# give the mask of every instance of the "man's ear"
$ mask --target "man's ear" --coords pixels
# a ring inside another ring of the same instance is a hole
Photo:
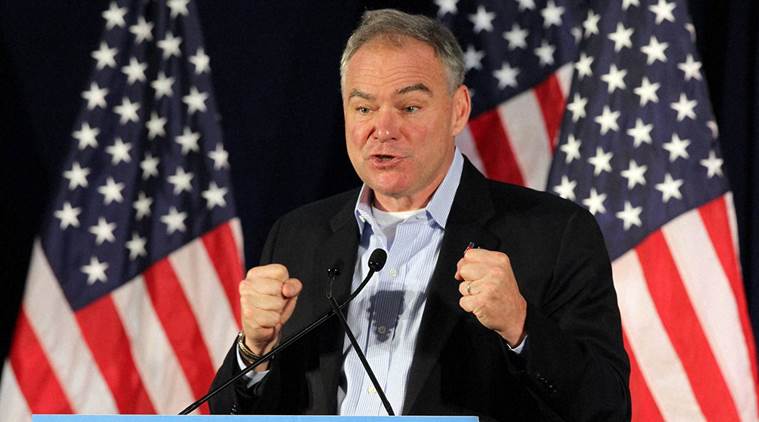
[[[452,136],[458,135],[464,128],[468,122],[471,111],[471,100],[468,89],[465,85],[461,84],[453,94],[452,121]]]

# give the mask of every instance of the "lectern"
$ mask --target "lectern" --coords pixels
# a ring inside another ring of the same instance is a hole
[[[402,422],[478,422],[478,418],[473,416],[335,416],[267,416],[245,415],[234,416],[230,415],[197,416],[127,415],[33,415],[32,422],[185,422],[312,422],[389,422],[393,421]]]

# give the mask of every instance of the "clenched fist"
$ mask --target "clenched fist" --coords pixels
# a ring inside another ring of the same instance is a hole
[[[286,267],[277,263],[251,268],[239,286],[241,304],[242,324],[246,346],[258,355],[262,355],[270,351],[279,343],[281,330],[292,314],[296,304],[297,298],[302,289],[302,284],[298,279],[290,278]],[[268,369],[268,363],[259,366],[256,370],[261,371]]]
[[[481,249],[469,249],[458,262],[455,278],[460,281],[459,290],[462,295],[459,306],[466,311],[474,314],[482,325],[497,332],[512,347],[519,345],[525,336],[524,327],[526,316],[527,303],[520,292],[507,255],[503,253]]]

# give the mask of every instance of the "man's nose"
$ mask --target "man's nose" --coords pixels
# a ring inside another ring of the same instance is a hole
[[[393,110],[380,109],[376,116],[374,137],[377,141],[384,142],[395,140],[397,138],[398,130],[398,117]]]

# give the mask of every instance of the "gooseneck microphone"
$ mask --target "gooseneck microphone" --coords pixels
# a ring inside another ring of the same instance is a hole
[[[328,270],[329,282],[329,287],[327,293],[327,299],[331,307],[333,313],[337,315],[339,320],[345,331],[347,336],[365,371],[369,377],[383,404],[388,415],[393,417],[395,414],[386,396],[364,354],[347,322],[339,305],[332,294],[334,281],[340,271],[333,268]],[[368,264],[371,272],[377,272],[381,270],[385,263],[386,255],[381,249],[376,249],[369,258]],[[383,253],[380,259],[373,259],[376,251],[382,251]]]
[[[219,386],[188,406],[179,413],[179,415],[186,415],[195,410],[210,399],[261,364],[269,360],[302,337],[321,325],[337,312],[334,307],[332,309],[294,335],[284,341],[267,353],[266,353],[246,367],[239,373],[229,379]],[[339,311],[352,301],[364,288],[368,283],[372,276],[384,266],[387,256],[386,252],[382,249],[378,248],[371,253],[368,264],[370,270],[360,285],[349,296],[345,301],[336,308]],[[332,267],[328,272],[330,277],[330,284],[340,271]]]

